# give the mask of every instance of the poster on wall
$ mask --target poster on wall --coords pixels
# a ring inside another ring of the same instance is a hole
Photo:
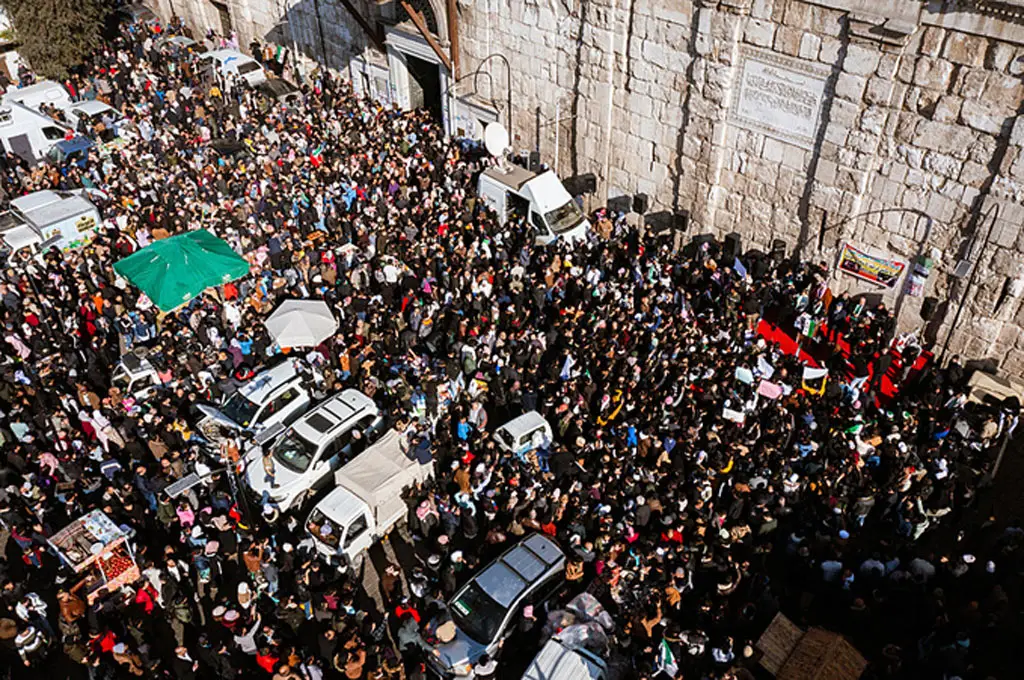
[[[837,267],[839,271],[890,289],[895,287],[907,266],[905,262],[873,256],[846,243],[841,250]]]

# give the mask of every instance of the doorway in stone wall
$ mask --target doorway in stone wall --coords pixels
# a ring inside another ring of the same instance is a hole
[[[220,25],[220,35],[227,37],[230,36],[233,29],[232,21],[229,7],[223,3],[211,0],[211,3],[217,12]]]
[[[404,54],[409,75],[409,99],[410,109],[424,108],[428,110],[437,121],[441,121],[442,115],[441,84],[439,66],[429,61],[410,55]]]

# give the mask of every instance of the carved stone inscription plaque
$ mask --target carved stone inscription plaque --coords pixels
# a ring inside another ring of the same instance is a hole
[[[828,70],[816,64],[759,50],[744,49],[741,57],[739,83],[734,87],[730,121],[737,125],[762,132],[774,137],[809,148],[813,145],[820,120],[822,105],[825,98]]]

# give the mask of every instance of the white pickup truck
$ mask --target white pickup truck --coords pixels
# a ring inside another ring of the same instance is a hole
[[[306,528],[318,550],[341,569],[352,568],[357,570],[364,553],[377,540],[385,535],[407,515],[407,507],[401,495],[404,489],[434,476],[433,461],[422,462],[411,457],[412,451],[407,451],[404,435],[395,430],[390,430],[379,440],[335,473],[336,487],[314,507],[306,522]]]

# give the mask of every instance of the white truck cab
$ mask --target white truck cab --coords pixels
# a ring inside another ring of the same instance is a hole
[[[496,212],[500,224],[504,224],[516,214],[525,217],[531,228],[535,230],[535,242],[539,245],[547,245],[559,239],[575,242],[585,240],[590,224],[577,204],[551,169],[539,174],[511,164],[491,167],[481,172],[478,181],[478,193],[482,201]]]
[[[223,401],[219,408],[209,405],[197,405],[197,409],[203,417],[198,424],[199,429],[207,439],[214,441],[219,439],[218,432],[221,427],[230,430],[255,434],[255,444],[262,444],[279,434],[306,411],[311,402],[310,394],[292,360],[287,360],[258,374]]]
[[[541,414],[536,411],[530,411],[508,422],[495,430],[493,437],[500,448],[508,452],[521,456],[538,449],[546,444],[550,444],[553,438],[553,434],[551,426]]]
[[[391,430],[335,473],[336,488],[315,506],[306,521],[306,530],[319,552],[342,569],[356,566],[367,549],[405,518],[408,510],[401,496],[404,490],[433,476],[434,470],[432,460],[420,461],[412,457],[403,444],[404,434]]]
[[[119,388],[124,395],[129,395],[139,401],[152,397],[161,382],[156,369],[149,360],[134,353],[128,353],[122,356],[111,377],[111,384]]]
[[[260,504],[275,506],[280,512],[299,507],[321,489],[330,483],[332,473],[353,458],[353,432],[357,430],[367,443],[374,439],[383,427],[384,420],[372,399],[356,390],[348,389],[331,397],[301,417],[271,443],[249,449],[244,456],[245,484]],[[272,478],[266,471],[262,458],[264,449],[268,449],[273,462],[274,473]]]

